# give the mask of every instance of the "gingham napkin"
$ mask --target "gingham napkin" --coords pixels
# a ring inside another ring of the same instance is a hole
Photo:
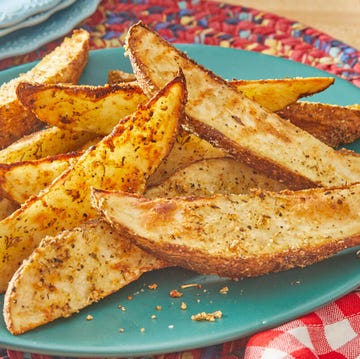
[[[265,331],[251,337],[247,345],[244,358],[247,359],[257,358],[268,359],[310,359],[314,358],[329,359],[338,359],[342,358],[351,359],[360,358],[360,296],[358,292],[353,292],[309,314],[271,330]]]

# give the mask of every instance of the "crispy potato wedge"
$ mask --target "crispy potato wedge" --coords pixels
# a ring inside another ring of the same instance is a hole
[[[147,102],[148,99],[138,85],[124,84],[118,85],[93,86],[61,84],[40,84],[20,83],[17,89],[17,94],[24,107],[31,111],[42,121],[54,126],[71,131],[85,131],[103,135],[109,134],[120,119],[135,112],[139,104]]]
[[[20,204],[26,201],[31,196],[37,194],[48,186],[63,172],[68,169],[71,165],[82,153],[72,153],[70,154],[63,154],[47,157],[43,159],[5,164],[0,163],[0,191],[3,196],[15,202]]]
[[[40,120],[54,126],[71,131],[87,131],[102,135],[108,134],[119,119],[135,111],[138,104],[146,102],[147,98],[138,85],[120,82],[119,84],[100,86],[93,86],[61,84],[40,84],[20,83],[17,89],[18,98],[27,109],[32,111]],[[339,122],[335,121],[322,125],[324,121],[319,118],[319,125],[316,119],[316,113],[320,113],[316,108],[312,118],[312,108],[303,115],[298,114],[296,106],[283,109],[286,105],[293,103],[297,98],[322,90],[334,82],[334,78],[296,78],[290,79],[242,81],[238,80],[229,82],[246,96],[254,100],[271,111],[282,109],[279,114],[334,148],[339,145],[339,141],[342,137],[346,139],[344,143],[350,143],[352,139],[356,139],[356,133],[352,122]],[[349,113],[358,111],[339,106],[338,116],[341,116],[340,109],[344,109]],[[331,140],[337,138],[335,143]]]
[[[108,222],[130,238],[141,247],[153,254],[171,263],[206,274],[214,274],[233,278],[250,277],[309,265],[322,260],[346,248],[360,245],[360,214],[359,209],[360,183],[332,189],[318,188],[295,191],[272,192],[260,190],[241,195],[219,194],[209,197],[178,197],[174,199],[156,198],[151,200],[140,195],[100,190],[94,190],[92,194],[93,203],[103,214]]]
[[[187,121],[186,125],[195,133],[217,146],[222,147],[236,158],[268,176],[284,183],[291,189],[297,189],[318,186],[334,186],[357,182],[360,178],[360,169],[345,157],[306,132],[275,114],[266,110],[258,104],[242,95],[224,80],[196,63],[157,34],[140,22],[130,27],[126,41],[126,50],[138,81],[144,92],[151,94],[177,73],[179,66],[183,71],[187,82],[188,98],[186,106]]]
[[[341,145],[348,144],[360,138],[360,109],[353,108],[346,106],[341,106],[319,103],[300,101],[287,106],[277,113],[283,118],[289,120],[297,126],[307,131],[322,141],[332,147],[337,147]]]
[[[54,127],[49,127],[23,137],[2,150],[0,150],[0,163],[12,163],[16,162],[40,159],[49,156],[75,151],[89,146],[100,140],[99,136],[86,132],[72,132]]]
[[[21,263],[36,247],[45,235],[54,235],[64,230],[77,226],[97,214],[90,201],[90,187],[94,186],[106,189],[117,189],[140,192],[144,191],[147,178],[156,168],[163,158],[168,154],[175,139],[180,120],[183,116],[186,97],[185,85],[182,77],[176,77],[145,105],[139,107],[136,113],[120,122],[109,135],[84,153],[68,170],[64,172],[44,191],[37,196],[31,198],[9,217],[0,222],[0,271],[2,275],[0,279],[0,291],[5,291],[9,280]]]
[[[251,80],[232,80],[228,82],[238,90],[242,92],[245,96],[260,104],[272,112],[278,111],[301,98],[309,96],[323,91],[334,83],[334,78],[326,77],[311,77],[305,78],[298,77],[294,78],[273,79]],[[114,84],[128,82],[136,82],[136,77],[134,74],[125,72],[121,70],[110,70],[108,73],[108,84]]]
[[[279,191],[285,189],[285,186],[281,183],[264,176],[258,173],[251,168],[232,158],[220,157],[218,158],[211,158],[197,161],[190,164],[179,169],[170,177],[157,186],[149,187],[146,191],[146,197],[153,198],[158,196],[163,197],[190,196],[202,196],[217,193],[232,193],[234,194],[247,193],[253,188],[260,188],[273,191]]]
[[[240,91],[248,98],[260,104],[270,111],[275,112],[280,110],[292,103],[303,97],[309,96],[325,90],[334,83],[334,78],[326,77],[315,77],[303,78],[297,77],[295,78],[274,79],[256,80],[234,80],[230,82],[236,89]]]
[[[46,237],[30,256],[21,266],[12,278],[4,298],[4,317],[7,327],[12,334],[17,335],[61,317],[67,317],[88,305],[95,302],[116,291],[140,277],[145,272],[166,267],[167,263],[147,253],[112,229],[106,222],[96,219],[76,228],[66,231],[54,237]]]
[[[25,110],[16,95],[16,89],[19,83],[25,81],[44,83],[57,83],[61,82],[76,83],[79,79],[82,72],[87,62],[89,49],[89,33],[84,30],[74,30],[71,37],[67,38],[55,49],[46,56],[36,65],[31,70],[4,84],[0,88],[0,128],[2,129],[0,135],[0,150],[23,136],[41,128],[44,124],[37,119],[30,111]]]

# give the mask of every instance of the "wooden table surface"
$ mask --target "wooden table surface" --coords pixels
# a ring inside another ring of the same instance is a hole
[[[266,0],[212,0],[214,1],[225,2],[233,4],[247,6],[256,9],[274,13],[285,17],[289,19],[295,20],[321,31],[360,50],[360,0]]]

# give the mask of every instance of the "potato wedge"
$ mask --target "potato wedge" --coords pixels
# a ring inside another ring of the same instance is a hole
[[[183,112],[186,95],[185,85],[182,77],[176,77],[145,105],[140,107],[136,113],[120,122],[109,135],[87,151],[66,171],[61,174],[46,190],[41,192],[38,196],[30,198],[19,210],[0,222],[0,271],[2,275],[0,279],[0,291],[4,291],[11,277],[21,263],[36,247],[45,235],[54,235],[64,230],[77,226],[97,214],[95,209],[91,207],[90,196],[90,190],[91,186],[110,189],[112,188],[140,192],[144,191],[147,177],[154,171],[163,158],[168,154],[174,141]]]
[[[25,81],[44,83],[56,83],[63,82],[76,83],[79,79],[82,72],[87,62],[89,49],[89,33],[84,30],[74,30],[71,37],[67,38],[55,49],[46,56],[36,65],[31,70],[4,84],[0,88],[0,128],[2,129],[0,135],[0,150],[23,136],[41,128],[44,124],[37,119],[30,111],[25,110],[16,95],[16,89],[19,83]]]
[[[94,86],[58,84],[40,84],[20,83],[17,89],[18,98],[27,109],[32,111],[40,120],[48,124],[71,131],[87,131],[102,135],[108,134],[119,119],[134,112],[139,104],[148,101],[146,97],[139,86],[134,83],[124,83],[101,86]],[[322,90],[334,82],[333,78],[296,78],[290,79],[242,81],[238,80],[230,82],[238,90],[271,111],[282,109],[279,114],[284,117],[331,146],[336,147],[341,136],[346,139],[344,143],[349,143],[354,136],[354,125],[350,122],[344,121],[340,122],[334,121],[323,126],[321,118],[317,127],[316,114],[320,112],[316,109],[311,119],[305,120],[312,114],[312,110],[306,111],[306,115],[302,116],[296,113],[296,106],[293,112],[290,107],[283,109],[286,105],[293,103],[297,98]],[[356,111],[339,106],[339,113],[341,108],[346,109],[349,114]],[[330,142],[336,136],[337,142]],[[294,121],[290,120],[294,116]]]
[[[187,121],[186,125],[195,133],[217,146],[222,147],[236,158],[268,176],[284,183],[291,189],[298,189],[317,186],[334,186],[357,182],[360,178],[360,168],[339,153],[304,131],[242,95],[224,80],[196,63],[157,34],[140,22],[130,27],[126,41],[126,50],[138,81],[144,92],[153,93],[175,74],[179,67],[183,70],[187,82],[188,96],[186,107]]]
[[[260,104],[272,113],[280,110],[292,103],[303,97],[309,96],[325,90],[334,83],[334,78],[326,77],[315,77],[303,78],[297,77],[295,78],[274,79],[256,80],[234,80],[230,82],[237,90],[242,92],[246,97]]]
[[[295,78],[272,79],[252,80],[233,80],[229,81],[230,84],[243,93],[243,95],[260,104],[272,112],[278,111],[301,98],[309,96],[323,91],[334,83],[334,78],[326,77],[311,77],[305,78],[297,77]],[[108,84],[114,84],[128,82],[135,82],[136,78],[134,74],[129,73],[119,70],[110,70],[108,73]]]
[[[54,127],[49,127],[23,137],[2,150],[0,150],[0,163],[12,163],[16,162],[40,159],[49,156],[75,151],[91,145],[100,140],[99,136],[86,132],[71,132]]]
[[[88,305],[95,302],[116,291],[140,277],[145,272],[166,267],[167,263],[145,252],[111,228],[106,222],[97,219],[86,223],[79,227],[66,231],[54,237],[46,237],[30,256],[21,266],[12,278],[4,298],[4,317],[7,327],[12,334],[17,335],[61,317],[68,317]]]
[[[285,189],[285,186],[281,183],[266,177],[258,173],[251,168],[232,158],[220,157],[218,158],[211,158],[197,161],[190,164],[179,169],[169,178],[158,185],[147,188],[145,195],[149,198],[159,197],[194,196],[201,196],[210,195],[216,193],[232,193],[234,194],[247,193],[254,188],[260,188],[273,191],[279,191]]]
[[[43,159],[5,164],[0,163],[0,193],[5,197],[15,202],[20,204],[26,201],[31,196],[37,194],[48,186],[63,172],[68,169],[75,160],[80,157],[81,153],[72,153],[70,154],[63,154],[47,157]]]
[[[128,232],[128,237],[141,247],[153,254],[171,263],[206,274],[214,274],[233,278],[250,277],[309,265],[322,260],[346,248],[360,245],[360,214],[359,209],[360,183],[332,189],[318,188],[295,191],[272,192],[260,190],[241,195],[216,195],[209,197],[178,197],[174,199],[156,198],[151,200],[139,195],[112,191],[94,190],[92,194],[93,203],[103,214],[108,222],[123,233]]]
[[[278,112],[281,117],[290,121],[294,124],[310,133],[325,143],[334,148],[342,145],[351,143],[360,138],[360,109],[353,108],[346,106],[341,106],[319,103],[300,101],[287,106]]]
[[[120,119],[135,112],[139,104],[147,102],[148,99],[138,85],[125,84],[121,85],[90,86],[80,85],[79,86],[64,84],[40,84],[20,83],[17,89],[17,95],[24,107],[31,111],[42,121],[54,126],[71,131],[85,131],[95,133],[99,135],[105,135],[109,134]]]

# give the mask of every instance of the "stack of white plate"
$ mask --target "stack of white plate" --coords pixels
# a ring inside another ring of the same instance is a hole
[[[81,21],[92,14],[96,9],[101,0],[0,0],[0,60],[8,57],[27,53],[69,32]]]

